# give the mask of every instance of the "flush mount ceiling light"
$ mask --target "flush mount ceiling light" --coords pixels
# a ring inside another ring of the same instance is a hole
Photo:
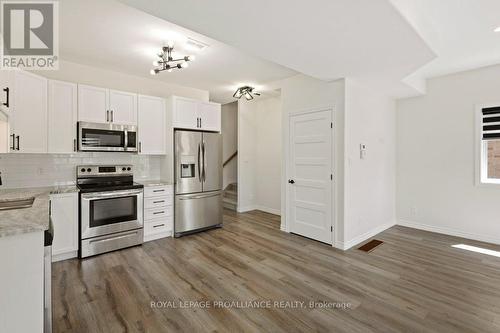
[[[238,88],[233,95],[234,98],[239,99],[244,96],[246,99],[247,100],[252,100],[254,95],[256,96],[260,96],[261,94],[257,92],[253,91],[255,90],[255,88],[248,86],[244,86]]]
[[[191,55],[189,56],[185,56],[181,58],[174,59],[173,56],[174,45],[170,42],[167,46],[164,46],[158,56],[161,60],[154,61],[152,65],[157,67],[153,69],[149,72],[153,75],[155,75],[163,71],[171,72],[174,69],[179,69],[186,68],[189,66],[188,62],[195,60],[195,57]]]

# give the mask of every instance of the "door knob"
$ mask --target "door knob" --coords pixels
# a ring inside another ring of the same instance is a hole
[[[291,179],[287,181],[289,182],[287,183],[293,184],[296,182],[292,179]]]

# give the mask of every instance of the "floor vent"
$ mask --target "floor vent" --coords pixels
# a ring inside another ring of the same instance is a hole
[[[383,241],[377,240],[371,240],[371,241],[365,244],[358,248],[360,250],[366,252],[370,252],[372,251],[383,243]]]

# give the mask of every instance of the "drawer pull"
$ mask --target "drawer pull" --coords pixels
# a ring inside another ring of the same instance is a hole
[[[165,202],[165,200],[162,200],[158,201],[153,201],[153,203],[158,204],[156,203],[161,203]]]
[[[162,211],[158,212],[153,212],[154,215],[161,214],[165,213],[165,211]]]
[[[152,191],[156,193],[159,192],[163,192],[166,190],[162,189],[160,190],[154,190]]]
[[[160,224],[158,225],[154,225],[153,228],[162,227],[166,225],[164,224]]]

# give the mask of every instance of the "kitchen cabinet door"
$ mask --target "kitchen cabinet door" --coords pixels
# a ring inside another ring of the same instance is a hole
[[[138,125],[139,147],[139,153],[142,154],[157,155],[166,154],[166,109],[165,100],[162,98],[140,95],[138,97]]]
[[[108,104],[108,89],[84,85],[78,85],[78,121],[101,123],[105,123],[109,121]]]
[[[28,153],[47,153],[47,79],[33,74],[21,71],[14,71],[14,89],[10,92],[13,99],[12,109],[10,111],[9,121],[11,138],[11,152]]]
[[[49,80],[48,85],[48,153],[71,153],[76,151],[76,138],[77,130],[76,126],[77,120],[77,84],[53,80]]]
[[[78,246],[78,192],[73,193],[59,194],[51,195],[50,200],[50,215],[52,220],[54,231],[54,238],[52,248],[53,261],[71,258],[77,256]]]
[[[182,98],[174,97],[173,104],[173,124],[174,128],[191,129],[199,129],[198,101],[194,100],[186,99]]]
[[[221,105],[215,103],[199,102],[199,114],[201,129],[203,130],[220,132],[221,128]]]
[[[137,94],[132,93],[113,90],[109,90],[109,99],[110,121],[115,124],[124,125],[137,125]]]

